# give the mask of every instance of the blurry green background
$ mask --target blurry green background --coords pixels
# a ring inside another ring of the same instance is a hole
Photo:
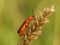
[[[52,7],[50,6],[55,5],[55,12],[49,17],[50,21],[50,22],[45,25],[42,31],[42,34],[38,37],[40,38],[36,40],[31,44],[34,45],[60,45],[60,19],[59,21],[60,17],[60,0],[0,0],[0,45],[17,45],[17,43],[20,43],[20,39],[22,39],[18,36],[17,31],[19,27],[20,27],[23,22],[27,17],[32,15],[32,11],[31,8],[33,8],[35,13],[35,16],[39,16],[40,11],[43,11],[44,7]]]

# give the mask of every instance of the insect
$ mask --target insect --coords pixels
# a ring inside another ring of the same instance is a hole
[[[32,10],[33,16],[29,16],[23,23],[21,27],[19,28],[18,33],[21,37],[22,35],[23,37],[25,30],[28,26],[31,21],[32,20],[36,17],[34,17],[34,12],[32,8]]]
[[[30,22],[30,21],[34,19],[34,16],[29,16],[24,22],[20,28],[19,27],[18,33],[20,36],[24,35],[25,30],[28,26]]]

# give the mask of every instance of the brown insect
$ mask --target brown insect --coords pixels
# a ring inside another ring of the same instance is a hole
[[[19,27],[18,34],[21,36],[23,36],[26,28],[27,28],[30,22],[30,21],[34,19],[34,16],[29,16],[24,22],[20,28]]]

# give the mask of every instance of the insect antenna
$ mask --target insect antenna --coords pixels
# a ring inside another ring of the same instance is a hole
[[[34,9],[32,8],[31,7],[32,11],[33,17],[34,15]]]

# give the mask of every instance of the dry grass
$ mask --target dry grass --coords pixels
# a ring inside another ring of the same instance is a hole
[[[32,22],[34,22],[30,25],[29,25],[25,32],[23,37],[22,38],[20,45],[30,45],[30,43],[34,40],[38,39],[38,36],[42,34],[42,29],[45,24],[49,22],[48,18],[51,14],[52,13],[54,12],[54,6],[49,7],[51,8],[44,8],[44,12],[42,14],[41,12],[38,18],[35,17]]]

